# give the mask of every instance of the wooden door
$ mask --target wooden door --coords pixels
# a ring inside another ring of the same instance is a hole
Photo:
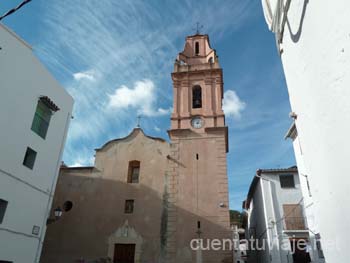
[[[309,254],[307,251],[307,240],[301,239],[292,239],[291,242],[291,247],[293,252],[293,262],[296,263],[307,263],[311,262],[311,259]]]
[[[115,244],[114,257],[114,263],[134,263],[135,251],[135,244]]]

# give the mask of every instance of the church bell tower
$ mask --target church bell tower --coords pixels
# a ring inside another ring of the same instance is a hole
[[[171,130],[184,129],[190,129],[194,132],[199,133],[204,133],[206,128],[210,128],[225,127],[225,117],[222,108],[223,89],[222,70],[220,67],[216,51],[210,47],[209,39],[208,35],[201,35],[197,35],[187,37],[183,53],[179,53],[175,62],[174,71],[172,74],[174,97],[173,106],[174,110],[171,117]]]
[[[167,190],[168,195],[167,232],[165,240],[166,262],[225,262],[231,258],[232,253],[228,248],[217,251],[213,250],[193,250],[190,245],[192,239],[219,239],[232,238],[230,233],[227,174],[226,165],[226,154],[228,150],[228,129],[225,125],[225,116],[222,109],[223,89],[223,75],[215,49],[211,48],[208,35],[197,34],[186,38],[184,50],[177,55],[172,75],[173,85],[173,111],[171,117],[171,127],[168,132],[171,140],[171,154],[168,158],[169,168]]]

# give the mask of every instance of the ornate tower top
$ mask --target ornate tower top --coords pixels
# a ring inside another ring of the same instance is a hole
[[[220,68],[217,55],[215,49],[211,48],[208,35],[195,34],[195,35],[186,37],[186,40],[184,50],[178,54],[175,62],[174,73],[192,70],[208,69],[215,68]]]
[[[222,108],[223,91],[222,70],[219,64],[218,57],[215,50],[211,48],[208,35],[197,34],[187,37],[183,51],[179,53],[175,61],[174,70],[172,74],[174,97],[173,112],[171,118],[171,131],[179,131],[190,130],[198,134],[204,134],[209,132],[209,129],[225,128],[225,117]]]

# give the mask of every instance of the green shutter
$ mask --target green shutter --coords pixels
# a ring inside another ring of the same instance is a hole
[[[50,109],[43,103],[40,100],[37,105],[36,111],[34,117],[32,124],[31,129],[41,137],[45,139],[49,125],[52,113]]]

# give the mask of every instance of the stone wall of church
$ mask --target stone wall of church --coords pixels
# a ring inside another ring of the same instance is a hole
[[[41,262],[45,263],[66,262],[77,262],[81,259],[91,262],[100,258],[114,257],[114,244],[119,243],[136,244],[135,253],[135,262],[161,262],[161,232],[163,213],[163,198],[165,186],[165,174],[168,160],[169,144],[161,139],[150,138],[144,135],[141,129],[135,129],[129,136],[123,139],[109,142],[96,152],[96,167],[76,168],[62,168],[60,174],[54,201],[53,207],[62,206],[67,199],[73,203],[72,210],[64,213],[61,219],[49,225],[43,251]],[[140,160],[140,170],[139,183],[127,183],[129,161]],[[134,212],[129,214],[124,213],[125,200],[134,200]]]

